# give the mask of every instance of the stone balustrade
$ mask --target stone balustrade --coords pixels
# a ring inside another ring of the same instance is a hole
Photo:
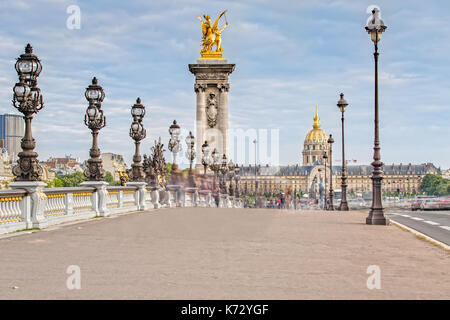
[[[0,190],[0,234],[26,229],[41,228],[65,222],[92,218],[98,216],[106,216],[110,214],[168,207],[217,207],[213,196],[210,190],[200,190],[196,188],[183,188],[179,186],[168,186],[165,190],[161,188],[148,188],[141,184],[124,187],[120,186],[100,187],[86,185],[82,187],[66,188],[19,187],[9,190]],[[243,208],[243,200],[220,194],[220,208]]]

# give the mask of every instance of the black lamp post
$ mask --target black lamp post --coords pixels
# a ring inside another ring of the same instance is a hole
[[[33,114],[37,113],[44,107],[42,94],[37,86],[37,79],[42,69],[40,61],[33,53],[31,45],[27,44],[25,51],[17,60],[15,67],[19,77],[19,82],[14,85],[13,106],[24,115],[25,127],[25,134],[21,141],[21,146],[22,150],[18,155],[18,164],[13,167],[12,171],[15,177],[15,181],[41,181],[42,174],[43,170],[37,159],[38,155],[34,150],[36,145],[35,140],[32,136],[31,123],[33,118]]]
[[[131,176],[133,182],[141,182],[145,180],[144,175],[141,155],[140,154],[140,141],[146,137],[146,131],[142,124],[143,118],[145,115],[145,106],[141,104],[140,98],[137,98],[136,103],[132,106],[131,110],[131,114],[133,118],[133,121],[131,125],[129,134],[131,138],[135,141],[135,153],[133,157],[132,172],[132,178]]]
[[[211,159],[209,154],[210,152],[210,147],[207,141],[206,140],[202,146],[202,164],[204,168],[204,175],[206,178],[206,172],[208,167],[211,163]]]
[[[185,140],[185,141],[187,145],[186,157],[188,158],[190,162],[188,183],[190,187],[196,187],[195,177],[194,176],[192,168],[193,160],[195,159],[196,155],[195,151],[194,150],[195,141],[195,137],[193,136],[191,130]]]
[[[178,125],[176,120],[174,120],[172,125],[169,128],[169,133],[171,137],[168,144],[168,148],[171,153],[172,151],[173,157],[172,170],[170,179],[170,183],[173,185],[177,185],[180,181],[178,166],[176,162],[176,158],[177,154],[181,151],[181,144],[179,139],[180,133],[180,126]]]
[[[329,186],[330,184],[329,191],[329,204],[327,210],[329,210],[334,211],[334,207],[333,200],[334,197],[333,192],[334,194],[332,183],[333,185],[332,176],[333,178],[332,167],[332,145],[334,142],[334,140],[331,134],[330,133],[328,141],[327,141],[329,145],[330,173],[330,181]],[[326,189],[325,192],[326,194]]]
[[[235,189],[234,194],[236,198],[239,198],[240,194],[239,187],[239,179],[240,179],[239,175],[240,171],[240,167],[236,164],[234,168],[234,173],[235,185]]]
[[[181,129],[176,120],[174,120],[172,125],[169,128],[169,133],[171,137],[168,144],[169,151],[173,153],[173,158],[172,171],[176,171],[178,170],[178,166],[176,162],[176,158],[177,154],[181,151],[181,146],[179,138]]]
[[[235,166],[231,158],[228,164],[229,182],[229,186],[228,190],[229,190],[228,194],[231,196],[234,196],[233,181],[234,176],[234,172]]]
[[[373,162],[371,163],[373,167],[372,180],[372,186],[373,192],[371,209],[367,218],[366,219],[366,224],[377,225],[387,225],[389,221],[385,216],[382,204],[381,186],[382,182],[382,168],[383,164],[381,161],[379,131],[379,119],[378,96],[378,43],[380,40],[382,32],[387,28],[379,16],[379,9],[375,8],[372,12],[372,17],[368,22],[368,24],[365,28],[367,32],[371,35],[371,39],[374,43],[375,50],[374,54],[375,66],[375,127],[374,150]]]
[[[106,126],[106,119],[101,108],[101,104],[105,97],[105,94],[102,88],[98,83],[95,77],[92,80],[92,84],[86,89],[85,96],[90,105],[87,108],[84,121],[86,126],[91,130],[93,138],[92,148],[90,150],[90,158],[88,161],[88,166],[84,171],[87,181],[102,181],[104,178],[105,170],[103,169],[100,150],[98,147],[98,134],[101,129]]]
[[[216,148],[214,149],[212,153],[212,160],[211,169],[213,170],[214,174],[213,184],[214,192],[215,194],[217,189],[216,182],[221,165],[220,159],[220,155]]]
[[[226,186],[226,182],[225,177],[228,171],[228,162],[227,158],[225,154],[223,154],[220,169],[222,176],[220,183],[220,191],[222,194],[226,194],[227,193]]]
[[[346,100],[344,99],[344,95],[342,92],[340,95],[340,99],[337,104],[340,110],[341,114],[342,139],[342,162],[341,185],[341,201],[339,206],[339,210],[342,211],[347,211],[349,210],[347,201],[346,192],[347,187],[346,178],[347,180],[346,171],[345,153],[344,132],[344,113],[348,104]]]

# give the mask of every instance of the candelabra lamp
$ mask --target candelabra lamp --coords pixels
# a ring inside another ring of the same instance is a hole
[[[21,141],[21,145],[22,151],[18,153],[18,161],[17,165],[13,167],[12,171],[15,177],[15,181],[41,181],[43,170],[37,159],[38,155],[34,150],[36,145],[35,140],[32,136],[32,131],[31,124],[34,114],[39,112],[44,106],[43,101],[43,97],[37,85],[37,79],[42,69],[41,63],[37,56],[33,54],[33,50],[30,44],[26,44],[25,53],[20,55],[16,62],[15,67],[19,77],[19,82],[14,85],[13,92],[13,106],[24,115],[25,127],[25,134]]]
[[[100,130],[106,126],[106,119],[101,108],[101,104],[105,97],[105,94],[102,88],[99,84],[95,76],[92,80],[92,84],[86,89],[85,96],[90,105],[87,108],[84,121],[86,126],[92,131],[93,142],[90,151],[90,158],[88,161],[88,165],[84,172],[87,181],[102,181],[104,178],[105,170],[103,169],[100,150],[98,146],[98,135]]]
[[[188,183],[190,187],[196,187],[195,176],[194,176],[192,168],[193,162],[196,156],[196,152],[194,150],[195,141],[195,137],[193,136],[191,130],[185,140],[185,141],[187,145],[186,157],[187,157],[190,163]]]
[[[172,151],[173,157],[172,170],[170,179],[170,183],[173,185],[179,184],[181,182],[180,179],[180,174],[177,163],[176,162],[176,157],[178,153],[182,150],[181,144],[179,139],[180,133],[180,126],[178,125],[176,120],[174,120],[172,125],[169,128],[169,133],[171,137],[168,144],[168,148],[171,153]]]
[[[212,153],[212,163],[210,166],[212,170],[214,173],[213,185],[214,193],[216,193],[217,189],[217,183],[216,183],[221,166],[220,157],[220,155],[216,148],[214,149]]]
[[[206,177],[206,172],[208,167],[211,163],[211,159],[209,154],[210,152],[210,147],[207,141],[206,140],[202,146],[202,164],[204,168],[204,177]]]
[[[220,185],[220,191],[222,194],[226,194],[227,192],[226,183],[226,179],[225,177],[228,172],[228,163],[227,158],[225,154],[223,154],[220,169],[221,176]]]
[[[141,182],[145,181],[145,178],[143,170],[142,158],[140,154],[140,143],[146,136],[146,131],[142,123],[143,119],[145,115],[145,106],[141,104],[141,99],[137,98],[136,102],[131,108],[131,113],[133,121],[131,125],[129,134],[131,138],[135,141],[135,153],[133,157],[132,172],[132,176],[131,178],[133,182]]]
[[[233,181],[234,176],[234,172],[235,166],[231,158],[228,164],[228,168],[229,182],[228,193],[230,196],[234,196]]]
[[[239,183],[240,177],[239,175],[240,171],[240,167],[236,164],[234,168],[234,173],[235,185],[235,189],[234,194],[236,198],[239,198],[240,196],[240,192]]]

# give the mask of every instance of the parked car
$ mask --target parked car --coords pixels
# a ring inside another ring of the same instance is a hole
[[[356,209],[360,209],[365,208],[366,204],[366,203],[363,198],[360,198],[356,199],[349,199],[347,200],[349,208]]]
[[[443,199],[438,202],[439,209],[442,210],[450,210],[450,198],[445,198],[447,199]]]
[[[439,202],[441,202],[437,199],[425,199],[421,204],[421,209],[424,210],[439,210]]]
[[[419,199],[417,200],[412,201],[411,206],[411,210],[414,211],[421,210],[421,207],[422,203],[424,200]]]

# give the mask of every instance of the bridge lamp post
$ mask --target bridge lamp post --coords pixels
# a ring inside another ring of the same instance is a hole
[[[220,169],[221,164],[220,161],[220,155],[216,148],[214,149],[212,153],[212,161],[211,169],[212,169],[214,173],[214,177],[213,184],[214,191],[215,193],[217,188],[216,185],[216,180],[218,176],[218,173]]]
[[[196,185],[194,176],[192,168],[193,160],[195,159],[196,155],[195,150],[194,152],[195,137],[193,136],[191,130],[185,140],[185,141],[187,145],[186,157],[188,158],[190,162],[188,183],[190,187],[195,187]]]
[[[171,137],[168,145],[169,151],[173,153],[173,158],[172,171],[176,171],[178,170],[178,166],[176,162],[176,156],[181,150],[181,146],[179,138],[180,134],[180,127],[177,123],[175,119],[172,124],[169,128],[169,133]]]
[[[373,167],[372,180],[373,192],[371,209],[367,218],[366,219],[366,224],[375,225],[387,225],[389,220],[385,217],[382,203],[381,186],[383,177],[382,176],[382,168],[383,164],[381,161],[380,147],[379,130],[379,118],[378,95],[378,43],[381,39],[381,35],[387,28],[379,17],[379,9],[375,8],[372,12],[372,18],[368,20],[368,24],[365,28],[374,44],[375,76],[374,74],[375,82],[375,130],[373,162],[371,164]]]
[[[344,98],[344,94],[342,92],[340,95],[340,99],[337,104],[338,107],[341,113],[342,141],[342,152],[341,187],[341,201],[339,207],[339,211],[349,211],[346,194],[347,186],[346,179],[347,181],[346,168],[345,156],[344,123],[344,113],[348,104]]]
[[[234,172],[235,166],[232,160],[230,158],[230,161],[228,163],[229,183],[229,192],[228,192],[230,196],[233,196],[234,194],[234,190],[232,185],[233,185]]]
[[[334,207],[333,200],[334,197],[333,192],[334,194],[332,178],[333,177],[332,168],[332,146],[334,142],[334,140],[331,134],[330,133],[328,141],[327,141],[329,145],[329,150],[330,174],[330,181],[329,186],[330,184],[329,191],[329,205],[327,209],[327,210],[334,211]],[[326,189],[325,192],[326,194]]]
[[[220,171],[222,175],[220,183],[220,191],[222,194],[226,194],[227,193],[226,186],[226,182],[225,177],[228,171],[228,162],[227,158],[225,154],[223,154],[220,169]]]
[[[176,162],[176,158],[177,154],[181,151],[182,147],[179,139],[180,133],[180,127],[177,123],[175,119],[172,124],[169,128],[169,133],[171,137],[168,144],[168,148],[170,152],[172,152],[173,156],[173,160],[171,178],[170,177],[171,184],[175,185],[179,183],[179,173],[178,166]]]
[[[235,189],[234,194],[236,198],[239,198],[240,194],[239,187],[239,181],[240,177],[239,175],[240,171],[240,167],[236,164],[234,168],[234,173],[235,185]]]
[[[15,177],[14,181],[41,181],[43,170],[37,159],[38,155],[34,150],[36,145],[35,140],[32,136],[31,124],[34,114],[39,112],[44,106],[43,101],[43,97],[37,85],[37,79],[42,69],[41,63],[37,56],[33,54],[32,46],[28,43],[25,49],[25,53],[20,55],[16,62],[15,67],[19,77],[19,82],[14,85],[13,92],[13,106],[24,115],[25,127],[25,134],[21,141],[21,146],[22,150],[18,155],[18,163],[13,167],[12,171]]]
[[[202,164],[204,168],[204,175],[206,178],[206,172],[208,167],[211,163],[211,159],[209,154],[210,152],[210,147],[207,141],[206,140],[202,146]]]
[[[146,136],[146,131],[142,123],[143,119],[145,115],[145,106],[141,104],[141,99],[137,97],[136,103],[132,106],[131,110],[131,114],[133,118],[133,121],[131,125],[129,134],[131,138],[135,141],[135,153],[133,157],[132,172],[132,182],[144,182],[144,177],[142,159],[140,153],[140,143]]]
[[[98,83],[97,79],[94,77],[91,85],[89,85],[85,92],[85,96],[89,104],[89,105],[86,111],[84,122],[87,127],[91,130],[93,139],[92,146],[90,150],[90,158],[88,161],[88,165],[84,172],[87,181],[102,181],[104,178],[105,170],[103,169],[100,150],[98,146],[98,135],[100,130],[106,126],[106,119],[101,108],[101,104],[105,97],[105,94],[102,88]]]

